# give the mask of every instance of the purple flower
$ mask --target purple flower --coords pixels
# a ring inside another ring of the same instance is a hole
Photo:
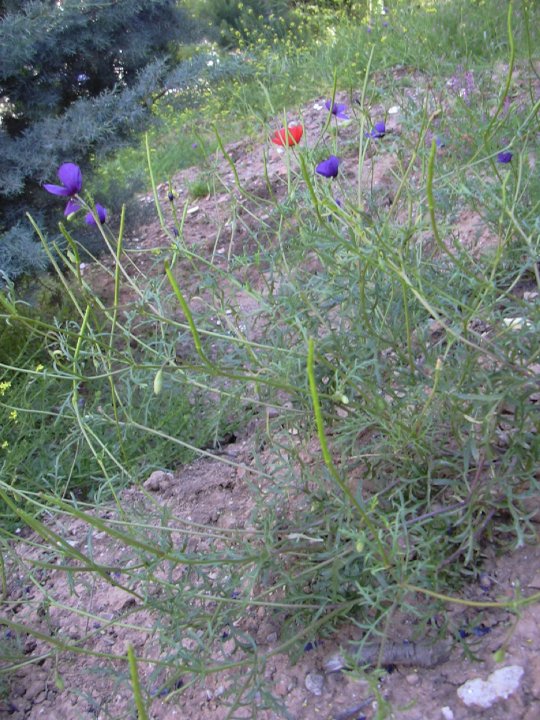
[[[321,175],[328,178],[337,178],[340,160],[337,156],[331,155],[328,159],[324,161],[317,165],[316,172]]]
[[[70,163],[64,163],[59,168],[57,174],[63,185],[44,184],[43,187],[50,193],[62,196],[73,196],[82,190],[82,174],[80,169],[76,164]]]
[[[507,164],[511,162],[513,155],[513,153],[509,151],[502,151],[497,154],[497,162],[501,164]]]
[[[105,208],[98,203],[96,203],[95,207],[95,211],[98,217],[101,224],[105,223],[107,218],[107,212]],[[90,212],[85,215],[85,222],[89,225],[97,225],[96,221],[93,214]]]
[[[345,104],[339,103],[334,103],[330,100],[325,101],[325,106],[329,112],[338,118],[343,119],[350,119],[346,112],[347,108]]]
[[[75,212],[80,209],[80,204],[72,198],[82,190],[82,174],[80,169],[76,164],[70,163],[64,163],[59,168],[57,174],[63,185],[43,184],[44,189],[50,193],[61,196],[69,196],[70,198],[63,213],[67,216]]]
[[[375,123],[372,131],[364,134],[366,137],[370,137],[372,138],[379,139],[385,136],[386,132],[386,127],[384,121],[380,121]]]

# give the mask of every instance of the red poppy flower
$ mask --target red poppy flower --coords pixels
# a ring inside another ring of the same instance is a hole
[[[303,133],[303,128],[300,124],[295,126],[291,126],[287,128],[281,128],[280,130],[276,130],[271,138],[272,142],[277,145],[282,146],[286,145],[291,146],[297,145],[301,140]]]

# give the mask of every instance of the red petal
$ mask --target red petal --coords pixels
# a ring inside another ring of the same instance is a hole
[[[285,144],[285,129],[280,129],[282,130],[276,130],[271,138],[271,140],[274,144],[282,146]]]
[[[282,146],[286,145],[291,146],[298,144],[303,134],[303,128],[300,124],[296,126],[292,126],[288,128],[281,128],[280,130],[276,130],[271,138],[271,140],[274,144]]]
[[[300,125],[289,127],[289,145],[294,145],[299,143],[303,135],[303,127]]]

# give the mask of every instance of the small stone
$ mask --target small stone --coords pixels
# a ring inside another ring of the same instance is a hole
[[[33,704],[37,706],[41,705],[46,699],[47,695],[47,693],[45,689],[41,689],[43,690],[38,694],[36,696],[33,701]]]
[[[445,706],[441,708],[441,714],[444,720],[454,720],[454,714],[450,707],[446,706]]]
[[[305,686],[307,690],[313,694],[318,696],[322,695],[324,684],[324,676],[319,674],[313,673],[307,673],[305,680]]]
[[[268,644],[272,644],[276,642],[278,638],[278,636],[276,632],[272,632],[267,636],[266,640]]]
[[[519,686],[525,670],[520,666],[515,665],[500,668],[491,674],[486,681],[476,678],[468,681],[458,688],[457,693],[459,697],[465,705],[470,706],[472,705],[486,709],[491,707],[496,701],[508,698]]]
[[[71,625],[68,629],[66,633],[69,638],[73,640],[77,640],[80,639],[81,635],[79,630],[76,625]]]
[[[169,473],[162,471],[159,470],[152,472],[148,479],[143,483],[143,487],[147,490],[151,492],[156,492],[165,489],[168,485],[173,477],[171,473]]]
[[[491,577],[490,577],[488,573],[482,572],[479,577],[478,581],[480,586],[482,590],[487,591],[491,589],[493,585],[493,581]]]
[[[406,681],[408,684],[413,686],[418,684],[420,679],[417,673],[411,673],[406,676]]]
[[[236,648],[236,641],[232,638],[225,641],[222,646],[222,650],[224,655],[228,657],[233,655],[234,652]]]
[[[324,669],[326,673],[330,673],[337,672],[341,670],[346,667],[346,663],[343,657],[338,653],[334,653],[326,658],[324,662]]]
[[[43,692],[44,686],[43,680],[37,680],[30,683],[26,690],[25,696],[25,700],[34,702],[37,697]]]

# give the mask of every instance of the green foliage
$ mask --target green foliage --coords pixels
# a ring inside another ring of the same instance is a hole
[[[237,47],[255,34],[261,38],[281,37],[285,32],[288,10],[288,0],[207,0],[201,5],[200,12],[201,16],[208,26],[212,38],[221,45],[225,47]]]
[[[60,498],[67,494],[102,503],[127,483],[147,476],[153,469],[173,466],[193,459],[200,447],[214,447],[235,428],[243,414],[231,403],[224,401],[219,411],[205,390],[204,375],[199,376],[200,387],[189,378],[159,369],[163,357],[174,355],[179,337],[165,337],[159,328],[152,338],[152,322],[142,322],[135,313],[130,313],[115,343],[116,368],[113,375],[107,354],[111,352],[111,330],[117,324],[113,314],[95,305],[90,289],[83,286],[66,292],[64,282],[49,281],[35,304],[41,309],[38,313],[20,302],[1,318],[0,389],[0,447],[0,475],[9,486],[25,487],[29,493],[46,492]],[[87,303],[87,319],[76,321],[73,317]],[[6,526],[15,520],[10,511],[2,515],[1,522]],[[158,391],[155,381],[158,372],[164,375]]]
[[[213,125],[217,146],[225,150],[219,128],[237,122],[245,141],[235,149],[249,153],[246,132],[265,139],[285,107],[298,116],[289,99],[349,92],[350,121],[282,153],[282,170],[262,192],[235,177],[228,188],[231,212],[227,227],[242,229],[242,240],[232,233],[228,253],[209,252],[187,235],[180,212],[174,217],[176,234],[159,206],[163,243],[135,273],[137,257],[108,226],[99,230],[109,253],[110,302],[103,301],[80,271],[77,245],[68,234],[64,273],[58,273],[55,316],[26,315],[19,295],[7,294],[1,308],[9,350],[0,355],[0,419],[7,444],[0,452],[0,492],[5,503],[3,540],[13,573],[28,573],[54,608],[52,591],[36,572],[48,551],[61,560],[69,582],[102,582],[128,593],[135,602],[108,622],[113,629],[145,632],[154,644],[129,657],[140,713],[160,691],[174,692],[224,670],[230,711],[257,703],[287,717],[264,673],[276,652],[301,656],[305,641],[329,636],[341,623],[354,624],[366,637],[386,640],[396,617],[410,616],[417,631],[436,635],[432,622],[468,577],[477,577],[486,548],[516,547],[537,536],[530,520],[538,505],[538,405],[539,179],[533,162],[538,126],[537,74],[531,60],[537,26],[523,3],[512,13],[513,31],[494,2],[475,3],[467,20],[458,2],[413,9],[395,2],[386,26],[329,25],[327,39],[295,46],[293,37],[248,53],[252,83],[228,82],[185,113],[155,154],[165,166],[169,141],[181,145],[171,164],[200,157],[193,182],[213,180],[208,150]],[[209,452],[244,479],[250,502],[237,525],[198,525],[160,502],[127,503],[118,488]],[[248,454],[240,459],[215,453],[222,439],[253,417],[259,419]],[[96,534],[121,550],[122,564],[113,574],[97,565],[92,543]],[[318,176],[313,166],[331,153],[342,155],[344,165],[335,181]],[[269,652],[258,636],[261,609],[280,630]],[[86,545],[74,546],[61,535],[70,519],[87,529]],[[393,130],[376,141],[364,135],[376,115],[385,116]],[[73,641],[78,652],[93,651],[94,631]],[[69,641],[50,633],[53,653],[69,653]],[[23,558],[26,545],[44,550],[35,564]],[[16,519],[32,537],[15,540],[10,531]],[[497,152],[510,147],[514,154],[510,164],[496,163]],[[518,589],[506,607],[516,613],[525,601]],[[114,656],[108,670],[118,683],[122,656]],[[465,219],[480,223],[482,236],[466,231]],[[138,628],[129,614],[145,611],[145,628]],[[108,175],[122,178],[121,154]],[[249,298],[249,313],[236,305],[237,297]],[[228,174],[221,172],[214,185],[221,192]],[[83,617],[102,622],[94,606]],[[449,615],[444,630],[458,636]],[[164,97],[162,117],[173,117]]]

